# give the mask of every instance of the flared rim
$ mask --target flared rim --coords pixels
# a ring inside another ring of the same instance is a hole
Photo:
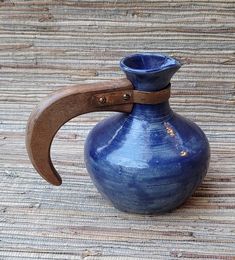
[[[175,68],[179,69],[182,65],[180,61],[167,55],[158,53],[138,53],[130,55],[129,55],[120,60],[120,68],[125,72],[133,73],[138,74],[154,73],[166,70],[172,68],[177,69]]]

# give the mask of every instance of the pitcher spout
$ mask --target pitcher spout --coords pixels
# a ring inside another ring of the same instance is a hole
[[[153,53],[138,53],[126,57],[121,60],[120,65],[121,69],[123,70],[127,77],[132,83],[135,89],[143,91],[156,91],[160,90],[164,88],[169,84],[172,77],[180,68],[182,64],[177,60],[173,58],[163,54]]]

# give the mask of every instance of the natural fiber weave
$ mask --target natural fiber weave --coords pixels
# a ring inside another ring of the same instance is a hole
[[[233,0],[194,1],[190,0],[140,1],[98,1],[52,0],[24,1],[6,0],[0,2],[0,199],[0,259],[79,259],[94,260],[178,259],[234,259],[235,255],[235,97],[234,77],[235,73],[234,52],[235,46],[234,31],[234,20],[235,4]],[[159,216],[142,216],[122,213],[116,210],[101,198],[92,183],[85,169],[83,159],[83,144],[89,130],[100,120],[111,113],[96,113],[84,115],[65,125],[58,134],[53,146],[53,159],[64,180],[62,187],[49,186],[35,171],[29,161],[25,150],[24,137],[26,122],[33,107],[46,95],[65,85],[106,80],[124,76],[117,66],[120,58],[129,54],[142,51],[163,52],[181,59],[185,64],[172,80],[172,92],[171,105],[175,111],[195,121],[207,133],[211,146],[211,162],[209,172],[200,188],[184,206],[172,213]]]

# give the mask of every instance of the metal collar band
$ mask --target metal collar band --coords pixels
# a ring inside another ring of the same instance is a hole
[[[151,105],[163,103],[168,100],[170,97],[171,84],[170,83],[167,87],[159,91],[150,92],[135,90],[118,90],[110,92],[108,92],[104,94],[99,94],[94,96],[94,105],[103,106],[110,106],[116,104],[128,104],[132,103],[143,104],[153,104]]]

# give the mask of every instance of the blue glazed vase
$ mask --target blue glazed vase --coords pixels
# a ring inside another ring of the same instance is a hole
[[[134,104],[132,111],[128,113],[119,113],[100,122],[90,132],[85,145],[85,161],[87,169],[95,185],[100,193],[112,203],[114,207],[122,211],[135,213],[146,214],[169,212],[183,204],[194,192],[201,183],[206,174],[209,163],[210,153],[208,141],[204,133],[196,124],[172,111],[168,101],[156,105],[140,104]],[[129,56],[121,60],[120,66],[136,90],[151,92],[160,91],[168,86],[173,75],[182,66],[178,61],[166,55],[147,53]]]
[[[33,165],[40,175],[51,184],[60,185],[62,181],[51,160],[50,149],[52,141],[56,133],[63,124],[74,117],[85,113],[97,111],[116,111],[121,112],[104,120],[96,125],[89,134],[85,144],[85,161],[87,169],[95,185],[101,194],[106,198],[118,209],[122,211],[145,214],[168,212],[178,207],[189,198],[200,184],[205,176],[209,165],[210,151],[208,141],[202,130],[194,123],[172,111],[168,101],[170,94],[170,79],[181,66],[180,62],[166,55],[150,53],[143,53],[129,56],[121,60],[120,66],[126,75],[127,79],[113,80],[109,82],[102,82],[95,84],[86,84],[67,87],[55,92],[40,103],[32,113],[28,122],[26,138],[26,145],[29,156]]]

